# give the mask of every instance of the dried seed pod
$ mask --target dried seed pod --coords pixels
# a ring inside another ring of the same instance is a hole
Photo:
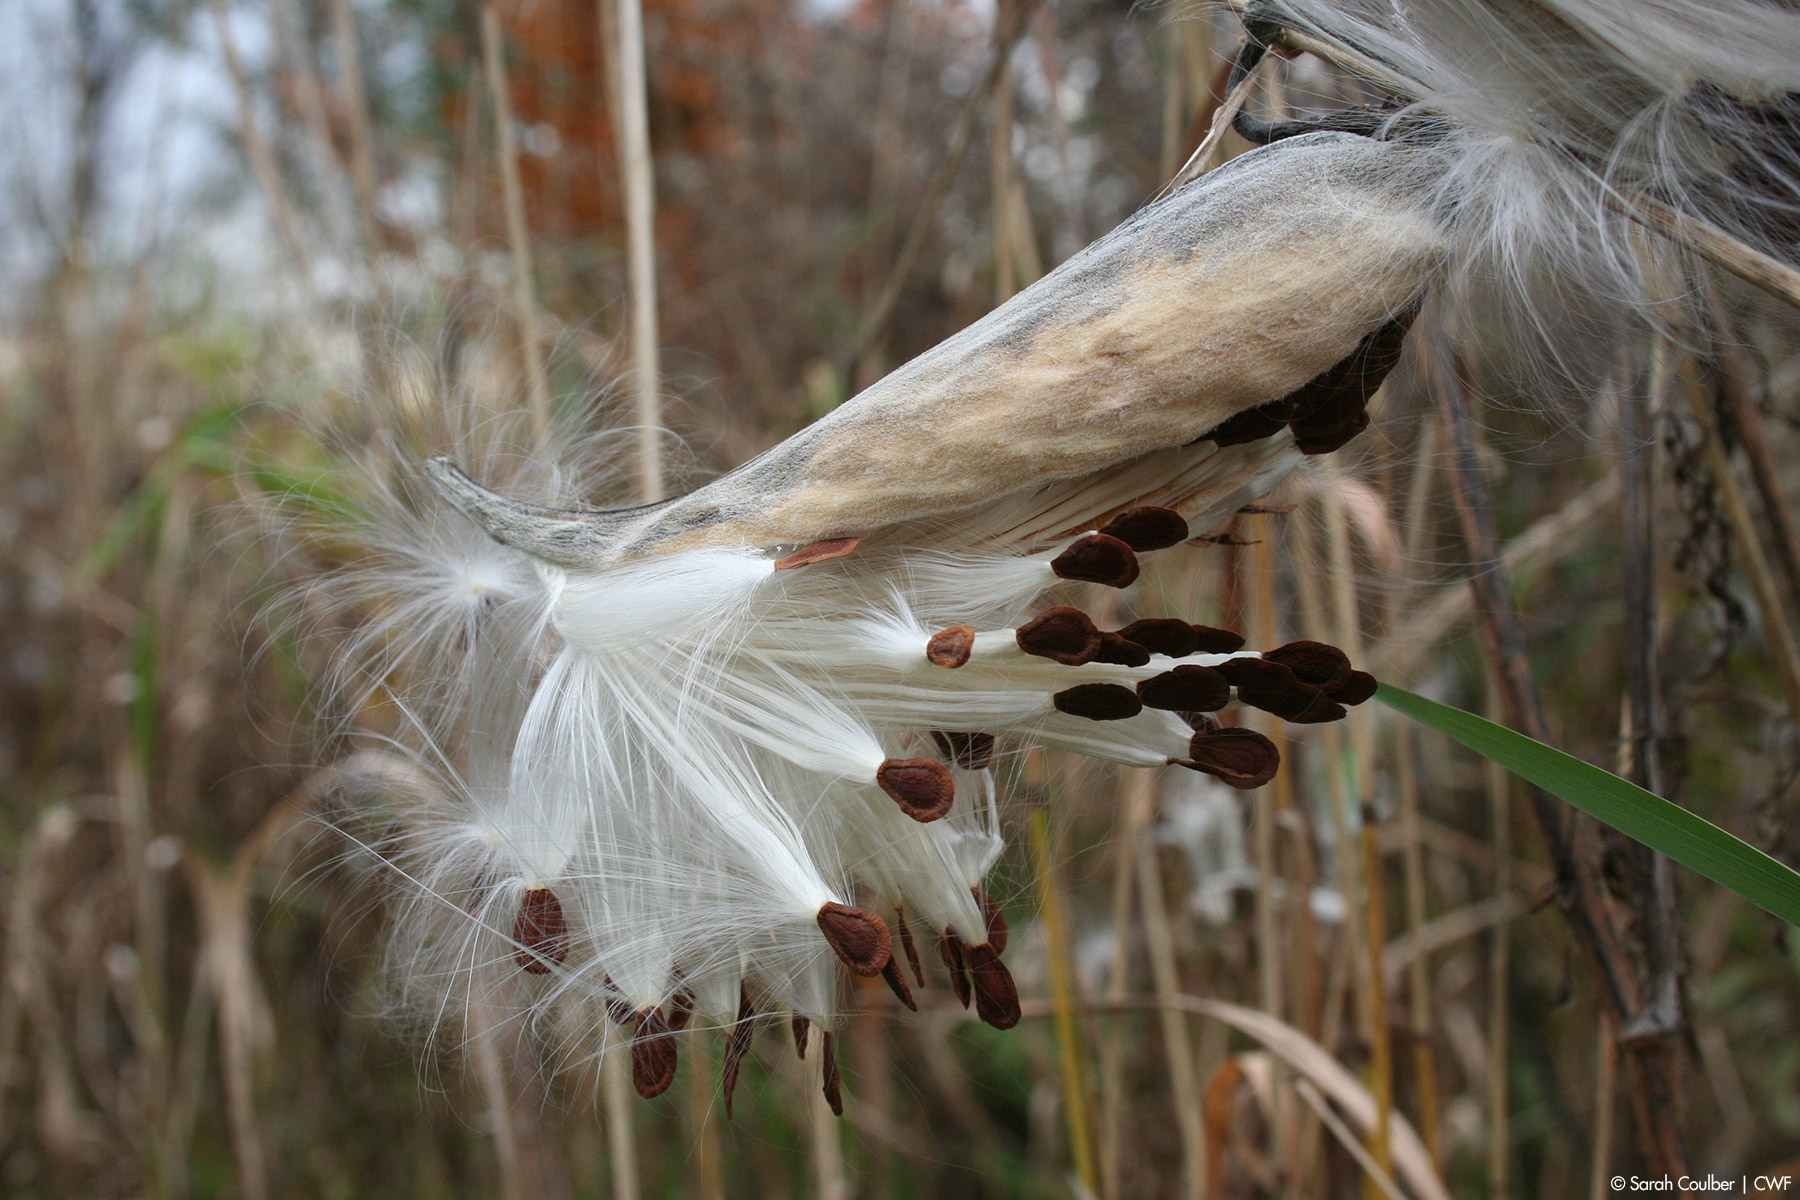
[[[820,540],[810,544],[779,560],[773,565],[776,570],[791,569],[846,556],[854,551],[862,540],[861,536]]]
[[[993,734],[979,732],[933,731],[932,737],[941,752],[959,768],[972,771],[984,770],[990,765],[997,740]]]
[[[1135,691],[1122,685],[1106,683],[1081,684],[1055,693],[1051,699],[1056,710],[1066,714],[1097,721],[1105,721],[1126,719],[1136,715],[1142,710],[1143,704]]]
[[[977,1015],[984,1022],[998,1029],[1010,1029],[1018,1023],[1021,1013],[1016,985],[992,946],[976,946],[967,950]]]
[[[743,1058],[751,1044],[755,1030],[754,1022],[755,1014],[748,997],[747,990],[740,984],[740,1001],[736,1020],[729,1033],[724,1055],[721,1080],[725,1106],[728,1118],[732,1117],[734,1096]]]
[[[1199,646],[1194,625],[1176,618],[1144,618],[1132,622],[1118,631],[1118,636],[1138,645],[1155,654],[1178,658],[1194,654]]]
[[[1141,645],[1114,632],[1102,632],[1102,650],[1094,657],[1096,662],[1133,667],[1145,666],[1150,660],[1150,651]]]
[[[1051,568],[1058,577],[1069,580],[1095,583],[1123,589],[1138,579],[1139,569],[1135,553],[1127,543],[1110,535],[1096,532],[1084,535],[1051,561]]]
[[[1156,506],[1142,506],[1127,510],[1116,516],[1099,531],[1122,541],[1138,554],[1175,546],[1188,538],[1188,524],[1186,518],[1174,510]]]
[[[906,921],[903,908],[896,908],[896,918],[899,935],[904,955],[907,960],[917,984],[922,987],[924,983],[924,975],[920,958],[909,926]]]
[[[1194,653],[1217,654],[1227,654],[1234,653],[1243,648],[1245,640],[1241,634],[1233,630],[1197,624],[1192,626],[1197,642]]]
[[[886,759],[877,770],[876,781],[883,791],[911,818],[922,823],[940,819],[950,811],[954,800],[954,781],[947,766],[935,758],[922,757],[907,759]]]
[[[818,912],[816,920],[825,938],[839,958],[855,974],[866,977],[878,976],[891,957],[891,936],[887,927],[878,915],[868,910],[828,901]]]
[[[890,957],[889,961],[882,969],[881,976],[900,1003],[910,1010],[917,1011],[917,1005],[898,961]]]
[[[963,666],[969,660],[975,637],[975,630],[969,625],[956,625],[937,632],[927,641],[926,658],[935,665],[953,669]]]
[[[630,1044],[634,1088],[642,1098],[651,1099],[665,1092],[675,1079],[678,1062],[678,1042],[659,1008],[649,1008],[638,1014],[636,1020],[637,1029]]]
[[[834,1034],[828,1030],[823,1032],[821,1049],[822,1059],[822,1091],[833,1114],[840,1117],[844,1114],[841,1090],[841,1080],[836,1059]]]
[[[1342,705],[1351,706],[1359,705],[1372,698],[1380,684],[1373,675],[1365,671],[1353,670],[1345,681],[1332,689],[1330,693],[1332,699]]]
[[[1103,641],[1101,633],[1087,614],[1072,606],[1060,605],[1045,610],[1017,629],[1015,635],[1016,644],[1025,653],[1050,659],[1064,665],[1082,665],[1092,661],[1102,648]]]
[[[1215,776],[1232,787],[1248,789],[1262,786],[1274,778],[1280,764],[1279,751],[1266,736],[1240,726],[1196,733],[1189,742],[1189,760],[1173,760],[1184,766]]]
[[[940,942],[940,953],[950,975],[953,992],[965,1010],[969,1007],[972,996],[964,945],[956,935],[946,928]]]
[[[992,947],[996,954],[1003,953],[1007,945],[1009,933],[1007,921],[1004,912],[996,901],[980,887],[972,887],[971,892],[982,914],[987,934],[987,944]]]
[[[1137,693],[1145,706],[1169,711],[1210,712],[1223,708],[1230,699],[1231,689],[1225,677],[1214,669],[1192,664],[1181,664],[1168,671],[1137,683]]]
[[[1341,649],[1321,642],[1303,640],[1292,642],[1265,652],[1262,656],[1265,661],[1274,662],[1288,668],[1300,682],[1319,688],[1330,690],[1347,682],[1353,670],[1352,664]]]
[[[525,971],[535,974],[549,974],[552,965],[565,960],[571,945],[562,904],[548,887],[530,888],[523,894],[511,937],[519,945],[515,952],[515,960]]]

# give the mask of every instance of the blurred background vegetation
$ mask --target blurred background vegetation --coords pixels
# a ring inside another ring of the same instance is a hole
[[[0,1191],[12,1196],[511,1197],[1333,1197],[1369,1194],[1358,1154],[1422,1197],[1421,1169],[1459,1196],[1602,1196],[1610,1173],[1649,1170],[1677,1147],[1700,1173],[1800,1172],[1800,936],[1716,886],[1678,877],[1585,820],[1566,831],[1586,892],[1561,903],[1529,795],[1443,742],[1360,709],[1350,724],[1295,733],[1280,783],[1254,795],[1034,754],[1012,761],[1014,847],[992,888],[1011,916],[1027,1021],[1005,1034],[975,1024],[936,981],[915,1016],[860,988],[844,1046],[848,1117],[826,1117],[787,1044],[763,1035],[728,1123],[702,1049],[667,1096],[608,1113],[592,1077],[435,1048],[384,1022],[378,898],[321,816],[333,749],[316,738],[320,651],[262,615],[294,568],[259,525],[260,497],[330,488],[321,428],[369,406],[474,394],[498,411],[541,396],[592,423],[626,423],[633,380],[620,94],[621,36],[613,0],[15,0],[1,12],[0,280]],[[1800,863],[1794,646],[1800,579],[1788,506],[1800,476],[1800,363],[1786,318],[1727,288],[1738,345],[1715,354],[1673,348],[1586,405],[1548,409],[1483,378],[1472,430],[1414,372],[1389,381],[1370,433],[1299,480],[1223,543],[1153,565],[1145,608],[1246,627],[1256,645],[1309,635],[1344,644],[1378,676],[1505,716],[1495,664],[1520,663],[1478,632],[1512,601],[1553,743],[1640,778],[1790,863]],[[1152,197],[1203,138],[1239,31],[1226,7],[1057,0],[648,0],[643,16],[663,403],[702,470],[738,464],[1000,302]],[[1304,56],[1272,71],[1252,102],[1273,112],[1360,100],[1359,85]],[[1599,965],[1563,910],[1603,921],[1617,953]],[[1364,1126],[1390,1095],[1417,1139]]]

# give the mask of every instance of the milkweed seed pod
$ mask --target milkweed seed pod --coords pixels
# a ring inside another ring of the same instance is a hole
[[[628,1050],[638,1091],[655,1096],[675,1078],[683,1029],[727,1026],[726,1108],[755,1024],[780,1019],[820,1061],[833,1108],[838,999],[844,975],[882,979],[909,1008],[937,970],[917,943],[932,938],[954,996],[993,1026],[1019,1020],[1002,915],[982,886],[1002,847],[995,751],[1038,744],[1137,767],[1182,766],[1250,790],[1280,769],[1274,744],[1230,715],[1248,706],[1297,724],[1338,719],[1376,686],[1335,648],[1310,641],[1248,648],[1238,634],[1154,611],[1114,630],[1046,594],[1063,581],[1130,589],[1144,557],[1222,536],[1232,517],[1316,454],[1340,448],[1367,424],[1367,401],[1398,360],[1415,311],[1465,305],[1488,284],[1508,292],[1520,325],[1549,326],[1565,308],[1601,324],[1618,295],[1649,305],[1635,242],[1617,237],[1603,164],[1581,160],[1631,133],[1630,115],[1588,105],[1584,63],[1638,78],[1647,104],[1710,80],[1741,106],[1756,102],[1730,62],[1674,46],[1694,13],[1754,32],[1719,6],[1657,4],[1641,26],[1599,20],[1615,6],[1565,0],[1546,23],[1481,3],[1343,5],[1288,0],[1253,10],[1253,32],[1292,26],[1380,72],[1422,107],[1409,124],[1384,111],[1361,133],[1277,131],[1278,139],[1170,193],[995,311],[747,465],[670,501],[611,512],[583,507],[582,447],[558,445],[559,471],[520,462],[479,437],[440,438],[442,456],[371,491],[342,537],[369,545],[336,593],[366,614],[346,653],[348,680],[396,699],[406,715],[396,736],[435,782],[384,799],[382,851],[407,894],[395,922],[394,967],[411,1004],[442,1020],[476,1008]],[[1479,69],[1490,24],[1499,45],[1525,27],[1556,71]],[[1688,143],[1661,179],[1690,179],[1704,155]],[[1787,66],[1759,54],[1757,87],[1784,79]],[[1554,93],[1535,107],[1517,96],[1526,77]],[[1787,28],[1787,11],[1749,5],[1757,20]],[[1777,162],[1744,188],[1775,188]]]

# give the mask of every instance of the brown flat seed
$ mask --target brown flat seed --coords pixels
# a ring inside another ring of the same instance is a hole
[[[1306,705],[1291,713],[1278,714],[1291,723],[1298,724],[1324,723],[1344,719],[1347,715],[1347,709],[1321,690]]]
[[[963,942],[946,928],[940,943],[940,952],[951,978],[953,992],[965,1010],[969,1007],[972,994]]]
[[[1280,765],[1279,751],[1268,737],[1240,726],[1196,733],[1189,743],[1189,760],[1180,764],[1214,776],[1231,786],[1242,789],[1260,787],[1273,779]]]
[[[1232,630],[1197,624],[1192,626],[1197,642],[1195,653],[1220,654],[1234,653],[1243,647],[1245,640],[1242,634]]]
[[[1079,538],[1053,560],[1050,566],[1057,576],[1064,579],[1096,583],[1117,588],[1126,588],[1138,578],[1139,568],[1135,553],[1126,542],[1105,533],[1090,533]]]
[[[937,632],[927,641],[926,654],[929,661],[937,666],[954,669],[963,666],[969,659],[975,636],[975,630],[967,625],[956,625]]]
[[[1134,552],[1143,553],[1175,546],[1186,540],[1189,535],[1187,520],[1180,513],[1166,507],[1144,506],[1127,510],[1116,516],[1099,531],[1125,542]]]
[[[971,892],[983,916],[987,935],[987,943],[996,954],[1003,953],[1007,945],[1009,932],[1005,914],[997,902],[981,887],[972,887]]]
[[[910,928],[906,922],[903,908],[896,908],[897,925],[904,955],[908,962],[918,986],[924,987],[924,976],[922,966]]]
[[[683,987],[675,992],[669,1002],[668,1024],[670,1029],[678,1032],[684,1029],[690,1022],[694,1013],[695,998],[687,988]]]
[[[1278,400],[1238,413],[1215,428],[1202,440],[1210,440],[1221,447],[1242,444],[1260,440],[1280,432],[1291,418],[1291,411],[1283,401]]]
[[[991,946],[976,946],[968,951],[977,1016],[984,1022],[998,1029],[1009,1029],[1016,1025],[1022,1016],[1016,986],[1009,972]]]
[[[1059,605],[1045,610],[1017,629],[1015,639],[1020,649],[1028,654],[1051,659],[1064,665],[1082,665],[1092,661],[1099,652],[1103,643],[1100,631],[1086,614],[1073,606]]]
[[[1353,670],[1347,680],[1331,689],[1331,698],[1340,704],[1354,706],[1361,704],[1372,698],[1379,685],[1374,676],[1366,671]]]
[[[816,919],[827,941],[838,956],[854,974],[866,977],[878,976],[891,956],[891,936],[887,927],[878,915],[868,910],[828,901],[818,912]]]
[[[945,764],[934,758],[886,759],[877,770],[876,781],[883,791],[890,796],[909,817],[922,823],[939,819],[948,813],[954,801],[954,780]]]
[[[1194,625],[1176,618],[1144,618],[1132,622],[1118,631],[1118,635],[1143,647],[1151,653],[1171,657],[1183,657],[1197,652],[1198,642]]]
[[[1230,531],[1202,533],[1190,539],[1195,542],[1228,547],[1246,547],[1261,544],[1261,539],[1244,538]]]
[[[722,1070],[722,1086],[727,1117],[731,1117],[733,1110],[733,1099],[743,1058],[750,1046],[754,1035],[754,1013],[745,990],[740,988],[740,1002],[737,1019],[728,1036]]]
[[[854,551],[861,542],[862,537],[848,537],[821,540],[810,544],[779,560],[773,565],[776,570],[791,569],[846,556]]]
[[[1140,713],[1144,704],[1132,689],[1119,684],[1093,683],[1084,684],[1055,693],[1052,698],[1054,707],[1065,714],[1100,721],[1127,719]]]
[[[975,771],[986,769],[990,765],[994,751],[996,740],[993,734],[977,732],[933,731],[932,736],[935,743],[943,754],[961,769]]]
[[[1214,668],[1238,689],[1254,689],[1272,694],[1295,690],[1299,683],[1293,672],[1284,665],[1267,659],[1255,657],[1237,657],[1219,664]]]
[[[1150,652],[1145,647],[1114,632],[1102,632],[1102,648],[1093,661],[1130,667],[1144,666],[1149,662]]]
[[[897,960],[891,958],[883,968],[881,976],[900,1003],[910,1010],[917,1011],[917,1005],[913,997],[911,989]]]
[[[671,1085],[675,1077],[678,1063],[678,1042],[659,1009],[652,1008],[638,1014],[637,1031],[631,1042],[632,1071],[634,1087],[642,1098],[650,1099],[660,1095]]]
[[[1230,698],[1230,686],[1223,675],[1210,668],[1192,664],[1181,664],[1169,671],[1137,683],[1137,693],[1144,705],[1168,711],[1209,712],[1223,708]]]
[[[825,1031],[822,1040],[822,1091],[834,1115],[841,1117],[843,1113],[843,1105],[841,1092],[841,1080],[836,1060],[834,1033]]]
[[[1264,660],[1281,664],[1289,669],[1300,682],[1328,690],[1348,681],[1353,668],[1347,656],[1339,649],[1324,643],[1303,640],[1291,642],[1262,654]]]
[[[519,966],[529,973],[548,974],[552,963],[563,963],[571,946],[562,906],[553,892],[547,888],[531,888],[523,894],[511,937],[519,946],[515,951],[515,959]]]
[[[792,1016],[790,1024],[795,1047],[799,1058],[804,1059],[809,1045],[811,1025],[810,1019],[803,1015],[797,1013]]]

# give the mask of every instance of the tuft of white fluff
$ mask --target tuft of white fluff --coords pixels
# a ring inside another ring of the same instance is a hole
[[[1644,201],[1670,206],[1784,262],[1795,263],[1800,235],[1800,9],[1768,0],[1252,0],[1245,18],[1298,30],[1373,66],[1402,105],[1382,135],[1434,146],[1439,169],[1425,201],[1450,232],[1449,276],[1433,301],[1463,338],[1478,338],[1491,363],[1510,362],[1516,390],[1578,396],[1610,369],[1618,334],[1633,325],[1683,326],[1690,256],[1635,217]]]

